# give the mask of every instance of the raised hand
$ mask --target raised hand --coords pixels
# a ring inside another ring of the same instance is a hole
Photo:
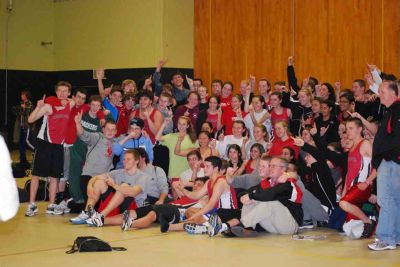
[[[336,90],[336,91],[340,91],[341,87],[341,82],[340,81],[336,81],[334,84],[334,86]]]
[[[377,66],[372,64],[368,64],[367,62],[367,67],[370,72],[372,72],[377,69]]]
[[[192,79],[186,75],[186,80],[190,87],[194,86],[193,85],[193,79]]]
[[[75,123],[80,124],[82,117],[82,113],[80,112],[78,112],[76,116],[74,118]]]
[[[190,115],[189,111],[188,110],[187,108],[184,114],[184,116],[189,117]]]
[[[326,126],[328,127],[321,127],[320,130],[320,135],[323,136],[324,136],[327,131],[328,130],[330,125]]]
[[[168,59],[163,59],[159,60],[159,61],[157,65],[157,67],[161,68],[166,64],[167,60]]]
[[[305,143],[303,139],[299,138],[290,137],[294,140],[294,143],[296,146],[303,147]]]
[[[104,69],[97,69],[95,73],[96,74],[96,78],[99,79],[103,79],[104,77]]]
[[[46,95],[44,94],[42,99],[38,100],[37,103],[37,107],[40,108],[44,106],[45,105],[45,101]]]
[[[146,88],[152,84],[152,75],[149,76],[151,77],[149,77],[145,80],[144,85],[143,87]]]
[[[288,59],[288,66],[292,66],[294,63],[294,57],[293,56],[289,56]]]

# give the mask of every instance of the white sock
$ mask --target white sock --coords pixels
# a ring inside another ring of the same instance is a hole
[[[226,223],[222,223],[222,226],[219,232],[220,233],[225,231],[229,229],[228,225]]]

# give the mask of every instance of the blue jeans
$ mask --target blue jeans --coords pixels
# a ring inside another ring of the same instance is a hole
[[[378,169],[377,178],[377,194],[378,204],[380,205],[379,220],[376,234],[379,239],[386,242],[390,245],[396,245],[396,243],[400,243],[400,165],[392,161],[387,161],[383,160]]]

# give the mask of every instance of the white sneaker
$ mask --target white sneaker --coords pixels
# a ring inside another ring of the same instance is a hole
[[[376,239],[374,243],[368,244],[369,249],[376,251],[391,250],[392,250],[396,249],[396,245],[390,245],[386,242],[381,240]]]
[[[25,213],[25,216],[30,217],[35,216],[38,212],[38,208],[36,204],[34,203],[30,203],[27,207],[27,209]]]
[[[72,217],[69,221],[73,224],[86,224],[86,220],[88,220],[90,218],[88,213],[84,211],[82,211],[77,217],[73,218]]]
[[[58,206],[59,209],[63,211],[63,214],[66,214],[70,213],[71,209],[69,208],[68,207],[68,201],[64,200],[60,202]]]
[[[56,214],[54,213],[57,207],[57,205],[53,203],[54,204],[49,204],[46,210],[46,214]]]

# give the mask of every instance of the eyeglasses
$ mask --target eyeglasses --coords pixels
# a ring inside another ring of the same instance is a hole
[[[282,168],[286,167],[284,165],[280,165],[270,164],[269,167],[272,168],[278,168],[278,167]]]

